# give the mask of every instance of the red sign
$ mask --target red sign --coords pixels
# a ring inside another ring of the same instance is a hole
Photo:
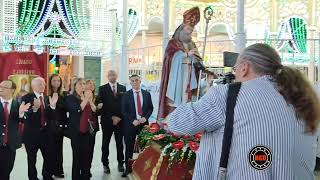
[[[21,74],[26,75],[38,75],[44,78],[45,79],[47,79],[48,59],[48,54],[46,53],[38,54],[34,52],[9,52],[7,53],[0,53],[0,69],[1,67],[0,76],[0,81],[7,79],[11,75]]]
[[[142,63],[142,59],[141,58],[129,57],[129,64],[135,64]]]

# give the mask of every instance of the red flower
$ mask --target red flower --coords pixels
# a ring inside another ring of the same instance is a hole
[[[199,148],[199,144],[196,142],[190,141],[189,144],[190,149],[194,152],[196,152]]]
[[[184,147],[184,143],[182,141],[179,141],[172,143],[172,147],[176,150],[180,150]]]
[[[155,123],[152,123],[150,126],[150,131],[151,133],[155,133],[158,132],[158,131],[160,128],[159,124]]]
[[[184,135],[182,138],[186,140],[190,139],[191,137],[188,135]]]
[[[154,138],[152,139],[157,141],[162,139],[166,137],[166,134],[158,134],[160,135],[156,135],[153,137]]]
[[[200,131],[199,133],[197,133],[193,136],[199,141],[200,141],[202,136],[202,133]]]

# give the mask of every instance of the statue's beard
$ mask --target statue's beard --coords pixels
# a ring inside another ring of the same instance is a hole
[[[192,39],[192,37],[191,36],[186,34],[182,34],[179,39],[180,39],[181,42],[186,43],[190,43]]]

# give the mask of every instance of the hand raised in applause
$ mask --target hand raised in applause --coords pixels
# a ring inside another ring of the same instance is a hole
[[[31,105],[30,103],[25,104],[25,102],[23,101],[20,106],[19,109],[19,114],[23,114],[23,113],[28,111]]]
[[[84,97],[90,102],[91,102],[93,98],[93,94],[92,91],[88,90],[86,90],[84,94]]]
[[[40,108],[41,104],[40,99],[34,98],[33,105],[32,109],[35,111],[36,111]]]
[[[55,107],[56,107],[56,102],[57,104],[58,98],[59,98],[58,93],[53,93],[52,97],[50,96],[49,95],[49,100],[50,106]]]

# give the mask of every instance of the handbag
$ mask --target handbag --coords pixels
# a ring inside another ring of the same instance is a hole
[[[226,118],[224,132],[223,136],[222,149],[221,153],[219,170],[218,179],[221,180],[226,180],[227,168],[228,161],[229,157],[231,142],[233,133],[234,113],[234,109],[237,99],[237,97],[241,87],[241,83],[239,82],[235,82],[237,83],[233,83],[229,84],[226,107]]]
[[[88,119],[89,127],[89,132],[92,136],[93,135],[95,134],[95,130],[91,121]]]

